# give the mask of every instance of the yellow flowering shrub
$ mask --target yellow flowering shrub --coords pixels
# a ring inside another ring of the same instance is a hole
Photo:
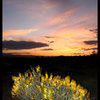
[[[64,78],[63,79],[59,76],[54,76],[51,74],[50,73],[50,77],[46,72],[44,76],[42,74],[41,76],[40,66],[37,66],[35,72],[34,67],[31,72],[26,72],[23,76],[20,72],[19,75],[20,76],[15,77],[17,76],[12,76],[12,80],[14,80],[14,82],[11,93],[12,95],[12,99],[17,100],[90,100],[90,93],[85,89],[81,86],[79,84],[77,85],[76,81],[72,80],[71,81],[69,76],[67,76]]]

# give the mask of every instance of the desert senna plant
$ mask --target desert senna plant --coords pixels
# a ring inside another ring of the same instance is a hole
[[[66,78],[62,78],[58,75],[59,76],[53,76],[52,74],[48,75],[46,71],[45,75],[41,75],[40,66],[38,66],[37,65],[36,70],[33,68],[32,67],[32,71],[27,72],[26,71],[24,75],[23,76],[20,72],[19,75],[20,76],[15,77],[17,76],[12,76],[12,80],[14,80],[14,83],[11,91],[12,97],[12,99],[17,100],[90,100],[90,93],[79,84],[77,85],[76,81],[72,80],[71,80],[69,76],[64,77]]]

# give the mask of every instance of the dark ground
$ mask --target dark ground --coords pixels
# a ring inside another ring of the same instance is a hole
[[[91,95],[91,100],[99,100],[97,99],[98,95],[98,79],[97,81],[98,75],[97,77],[98,69],[98,62],[97,64],[98,59],[98,55],[94,55],[90,56],[68,57],[61,56],[57,57],[28,57],[10,56],[4,56],[3,59],[2,76],[2,100],[11,100],[11,96],[10,92],[13,84],[12,78],[11,80],[12,75],[16,75],[17,76],[19,72],[23,73],[28,70],[30,70],[30,67],[37,67],[35,66],[40,65],[43,74],[47,71],[49,73],[53,73],[53,75],[59,75],[63,77],[64,77],[68,75],[78,83],[76,84],[81,84],[82,86],[90,91]]]

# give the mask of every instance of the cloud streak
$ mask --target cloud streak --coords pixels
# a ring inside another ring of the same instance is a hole
[[[25,35],[35,31],[38,31],[40,29],[29,29],[25,30],[7,30],[3,32],[4,37],[5,36],[12,35]]]
[[[79,7],[74,7],[76,8],[72,8],[68,10],[66,10],[66,11],[61,13],[58,15],[54,17],[50,20],[47,22],[43,23],[39,25],[36,26],[39,27],[48,27],[56,25],[63,22],[76,11]]]
[[[95,33],[99,32],[98,31],[98,29],[91,29],[88,31]]]
[[[85,41],[83,42],[87,45],[96,45],[97,44],[97,40],[90,40],[89,41]]]
[[[81,50],[87,51],[92,50],[97,50],[97,48],[82,48]]]
[[[50,48],[46,48],[48,49],[42,49],[40,50],[47,51],[52,51],[54,49]]]
[[[54,41],[47,41],[50,43],[54,43]]]
[[[45,36],[45,38],[55,38],[50,36],[49,36]]]
[[[9,41],[3,41],[3,49],[17,50],[27,49],[31,49],[38,48],[50,46],[48,44],[40,42],[26,41],[15,41],[11,40]]]

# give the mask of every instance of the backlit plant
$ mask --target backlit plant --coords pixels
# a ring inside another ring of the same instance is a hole
[[[62,78],[59,76],[54,76],[51,74],[50,73],[50,77],[46,72],[44,76],[42,74],[41,76],[40,66],[36,66],[36,72],[33,67],[32,70],[33,71],[27,72],[23,75],[20,73],[19,72],[19,76],[15,77],[17,76],[12,76],[12,78],[14,81],[14,82],[11,93],[12,95],[12,99],[17,100],[90,100],[90,96],[89,98],[90,93],[88,91],[78,84],[77,86],[76,81],[72,80],[71,81],[69,76],[64,77],[66,78]]]

